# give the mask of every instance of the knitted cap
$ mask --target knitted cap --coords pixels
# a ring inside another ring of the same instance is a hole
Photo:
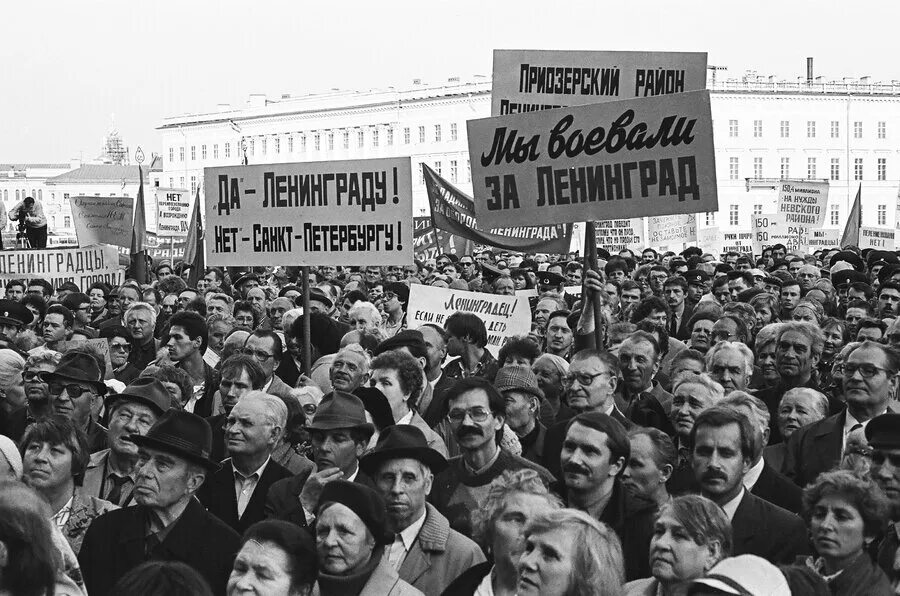
[[[360,483],[338,480],[327,483],[322,490],[319,501],[317,516],[319,517],[329,504],[338,503],[347,507],[359,517],[372,534],[377,544],[384,545],[393,543],[393,536],[386,528],[386,506],[380,495],[372,489]]]

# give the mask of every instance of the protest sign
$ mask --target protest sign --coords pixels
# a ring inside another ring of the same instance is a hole
[[[810,230],[808,241],[808,250],[813,251],[823,249],[838,247],[840,238],[841,230],[834,228],[822,228]]]
[[[537,288],[531,288],[527,289],[515,290],[515,295],[519,297],[530,298],[538,298],[538,292]]]
[[[709,253],[719,257],[723,252],[725,242],[723,234],[718,226],[713,226],[699,230],[697,244],[705,253]]]
[[[110,245],[95,245],[77,248],[61,248],[38,250],[0,251],[0,280],[39,278],[48,280],[56,288],[64,282],[73,282],[85,291],[94,282],[104,282],[111,286],[121,285],[124,280],[124,271],[119,265],[117,247]]]
[[[355,265],[361,262],[374,265],[403,265],[413,262],[412,195],[410,157],[363,160],[295,163],[205,168],[204,173],[206,224],[206,264],[219,266],[288,265]]]
[[[584,105],[625,99],[663,95],[706,89],[707,54],[699,52],[588,51],[544,50],[493,50],[492,116],[543,110],[567,106]]]
[[[187,237],[190,220],[191,196],[186,190],[168,189],[161,188],[156,190],[157,213],[156,226],[158,236],[173,237]]]
[[[132,233],[132,223],[134,207],[134,199],[127,197],[74,196],[70,200],[71,211],[79,245],[84,246],[99,244],[109,244],[119,246],[130,246]]]
[[[714,152],[709,91],[699,91],[668,96],[614,102],[467,121],[475,210],[479,224],[489,228],[538,222],[553,224],[593,220],[718,211]]]
[[[751,220],[752,248],[754,254],[761,254],[764,247],[776,244],[783,244],[789,252],[808,251],[809,228],[803,225],[787,224],[785,213],[754,215]]]
[[[639,217],[629,219],[605,220],[594,222],[596,243],[598,248],[604,248],[613,255],[625,249],[640,250],[645,246],[643,235],[643,220]]]
[[[777,212],[785,216],[785,221],[790,225],[800,225],[809,228],[818,228],[822,226],[825,220],[829,186],[828,181],[782,181],[779,188]]]
[[[684,214],[659,217],[650,217],[648,221],[648,246],[659,246],[664,245],[668,246],[678,243],[692,243],[697,241],[696,215],[692,214]]]
[[[571,224],[552,225],[533,225],[510,227],[508,222],[489,231],[483,231],[476,220],[473,200],[437,174],[427,165],[423,164],[423,172],[430,204],[433,224],[437,229],[446,231],[479,244],[510,250],[532,253],[562,254],[567,252],[571,243],[572,229]]]
[[[414,253],[416,258],[422,260],[436,259],[440,254],[455,254],[461,256],[465,254],[471,254],[474,250],[474,242],[432,227],[432,217],[414,217]]]
[[[861,226],[859,236],[859,246],[860,250],[868,248],[883,250],[893,251],[895,243],[895,230],[891,228],[873,227]]]
[[[737,252],[743,254],[753,252],[753,245],[752,241],[753,237],[753,232],[724,232],[723,237],[722,253],[733,252]]]
[[[527,297],[519,296],[505,296],[433,287],[415,283],[410,288],[409,306],[407,312],[408,328],[415,329],[427,323],[443,326],[449,316],[457,311],[474,313],[485,323],[488,339],[487,349],[496,357],[506,338],[516,335],[528,334],[531,327],[531,313]]]

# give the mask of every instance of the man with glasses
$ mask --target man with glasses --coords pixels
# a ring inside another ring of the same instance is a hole
[[[607,352],[593,349],[584,349],[574,355],[563,383],[567,391],[568,403],[572,413],[598,412],[608,415],[620,422],[626,429],[630,429],[633,425],[616,405],[615,394],[618,385],[620,366],[617,357]],[[548,428],[545,440],[543,465],[559,479],[561,472],[559,459],[569,419],[557,419],[556,424]]]
[[[461,267],[461,276],[463,280],[470,281],[477,277],[479,272],[473,257],[469,255],[462,256],[457,264]]]
[[[50,404],[50,413],[71,419],[76,426],[86,433],[91,454],[106,447],[107,430],[97,422],[97,417],[103,404],[103,397],[108,389],[102,380],[103,373],[97,360],[87,352],[71,351],[63,355],[54,372],[42,374],[42,379],[48,384]]]
[[[86,294],[79,292],[74,292],[68,294],[60,303],[71,311],[74,317],[74,324],[73,328],[75,332],[85,332],[91,334],[91,337],[96,337],[98,331],[90,326],[91,320],[91,310],[90,299]]]
[[[258,329],[247,338],[242,353],[254,358],[264,371],[265,379],[261,391],[285,399],[289,398],[290,387],[273,372],[280,366],[283,350],[283,344],[280,337],[273,331]]]
[[[900,354],[892,347],[867,340],[849,354],[843,365],[843,392],[847,405],[846,410],[795,431],[787,443],[785,466],[785,471],[801,488],[816,479],[819,473],[829,470],[839,463],[846,448],[847,436],[854,430],[867,427],[870,421],[885,413],[894,411],[889,404],[898,387],[898,372],[900,368]]]
[[[385,292],[380,307],[383,312],[387,315],[383,324],[383,328],[386,338],[392,337],[406,327],[406,310],[409,299],[409,287],[403,283],[397,282],[393,282],[385,285]]]
[[[156,360],[159,343],[154,336],[157,320],[156,310],[148,303],[138,302],[131,305],[124,315],[124,325],[131,337],[131,351],[127,360],[140,372],[152,362]]]
[[[498,442],[504,423],[505,401],[499,391],[486,378],[470,377],[459,381],[448,391],[447,402],[448,412],[447,417],[451,430],[458,444],[461,455],[449,460],[447,469],[436,476],[430,498],[433,505],[449,520],[451,528],[467,536],[472,536],[474,514],[483,508],[487,499],[486,487],[504,472],[527,468],[536,470],[548,484],[554,480],[548,471],[540,466],[500,448]]]
[[[663,298],[663,292],[665,284],[669,276],[667,269],[660,265],[655,265],[650,269],[649,276],[649,286],[652,293],[655,297]]]

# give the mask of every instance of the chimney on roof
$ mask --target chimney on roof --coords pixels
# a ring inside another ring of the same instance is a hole
[[[807,84],[813,84],[814,78],[813,57],[806,57],[807,69]]]

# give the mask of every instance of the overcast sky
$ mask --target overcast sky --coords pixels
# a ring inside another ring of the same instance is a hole
[[[166,116],[212,110],[217,103],[243,104],[249,93],[300,94],[333,88],[354,89],[408,85],[414,77],[437,82],[452,76],[490,75],[493,48],[652,50],[708,51],[710,64],[730,67],[728,76],[739,76],[746,70],[792,78],[805,75],[805,57],[814,56],[816,74],[834,78],[870,75],[877,80],[900,79],[900,36],[897,32],[897,2],[861,0],[758,0],[751,2],[682,0],[574,1],[427,0],[423,2],[218,0],[86,1],[16,2],[3,6],[0,45],[3,66],[0,77],[0,162],[65,162],[72,158],[96,158],[112,118],[132,153],[139,144],[147,155],[161,148],[156,128]]]

